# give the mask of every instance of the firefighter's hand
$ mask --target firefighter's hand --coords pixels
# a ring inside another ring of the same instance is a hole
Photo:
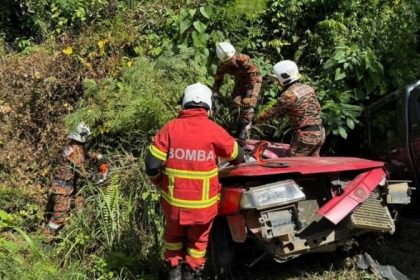
[[[246,146],[246,139],[238,138],[236,140],[239,146],[243,148],[247,147]]]
[[[242,98],[242,104],[241,104],[243,108],[255,108],[257,104],[258,98],[255,96],[253,95],[249,97]]]
[[[265,122],[265,118],[264,115],[260,115],[256,117],[253,121],[253,123],[257,125],[261,124]]]
[[[102,186],[108,183],[108,176],[105,174],[103,174],[99,172],[98,173],[94,173],[89,176],[89,180],[93,182],[94,185],[97,185]]]
[[[149,177],[151,181],[156,187],[160,187],[162,182],[163,177],[161,171],[158,175],[151,177]]]
[[[239,95],[237,96],[235,96],[232,101],[235,106],[240,107],[242,102],[240,101],[242,101],[242,97]]]

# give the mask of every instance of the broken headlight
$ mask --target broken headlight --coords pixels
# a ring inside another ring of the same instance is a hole
[[[251,188],[247,191],[243,192],[240,203],[241,209],[264,209],[277,206],[281,206],[293,203],[305,199],[306,197],[294,180],[286,180],[277,182],[259,186]]]

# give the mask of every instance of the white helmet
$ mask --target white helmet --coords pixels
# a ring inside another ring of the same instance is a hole
[[[283,60],[274,65],[273,69],[273,73],[276,78],[277,78],[281,85],[281,86],[285,86],[293,82],[298,80],[300,77],[298,67],[295,62],[294,62],[290,60]]]
[[[78,142],[84,143],[87,139],[91,132],[89,126],[87,125],[83,122],[81,122],[74,131],[69,134],[67,138],[72,139]]]
[[[236,51],[232,44],[228,42],[221,42],[216,44],[216,54],[220,61],[226,61],[230,59],[235,55]]]
[[[199,83],[195,83],[186,87],[183,98],[182,102],[182,106],[184,109],[187,104],[187,106],[198,107],[204,107],[209,110],[213,109],[212,108],[212,91],[208,87],[203,84]]]

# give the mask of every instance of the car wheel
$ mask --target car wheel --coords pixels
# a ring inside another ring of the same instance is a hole
[[[214,274],[216,275],[217,279],[239,279],[235,277],[236,273],[237,263],[236,265],[237,257],[235,247],[236,244],[232,240],[228,224],[226,219],[222,217],[217,217],[214,221],[212,230],[210,236],[210,244],[209,261]]]

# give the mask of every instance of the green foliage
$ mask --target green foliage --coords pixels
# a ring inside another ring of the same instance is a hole
[[[79,103],[81,108],[67,118],[70,127],[75,125],[82,120],[96,127],[95,131],[96,135],[111,133],[123,135],[123,141],[133,140],[137,144],[144,136],[152,134],[167,121],[174,116],[176,111],[175,106],[185,87],[189,82],[194,81],[193,77],[199,76],[191,65],[192,61],[185,60],[181,55],[169,57],[163,56],[155,62],[151,62],[144,58],[136,59],[132,65],[124,70],[121,77],[108,79],[99,84],[91,80],[85,80],[86,98]]]
[[[43,219],[41,208],[36,201],[25,192],[21,189],[18,189],[0,185],[0,232],[9,227],[19,227],[27,231],[32,231],[36,229],[38,225]]]
[[[0,4],[0,9],[2,12],[0,15],[0,31],[5,30],[10,41],[17,39],[27,38],[34,39],[46,38],[49,34],[60,34],[67,30],[73,30],[77,31],[87,24],[113,16],[116,12],[119,6],[118,2],[126,2],[115,0],[110,1],[104,0],[26,0],[23,1],[9,0],[4,3]]]
[[[0,235],[0,278],[6,280],[11,280],[26,279],[30,280],[45,279],[88,279],[82,274],[77,272],[78,268],[77,265],[64,269],[60,268],[58,264],[53,261],[48,251],[43,248],[38,237],[31,238],[21,228],[13,228],[17,234],[13,235]],[[0,210],[0,220],[3,216]]]
[[[403,85],[415,81],[418,70],[419,55],[416,51],[416,22],[415,1],[332,1],[328,0],[316,1],[311,0],[287,2],[274,0],[268,2],[263,24],[271,31],[262,37],[269,47],[274,47],[277,54],[273,59],[278,61],[278,57],[295,60],[307,76],[306,80],[315,87],[322,106],[323,118],[328,132],[347,138],[347,132],[353,128],[364,105],[368,103],[374,96],[383,94]]]
[[[65,136],[64,129],[58,124],[65,116],[68,127],[85,120],[94,128],[94,141],[100,142],[113,165],[109,186],[82,185],[79,194],[86,198],[83,209],[74,209],[68,223],[59,236],[59,243],[45,252],[34,232],[41,223],[43,208],[38,200],[41,192],[5,187],[0,187],[0,279],[154,279],[161,255],[162,215],[158,205],[159,193],[145,178],[142,160],[151,135],[178,112],[177,102],[186,85],[199,81],[212,85],[217,62],[214,47],[216,42],[230,40],[238,51],[249,54],[265,76],[270,72],[273,64],[282,59],[294,59],[300,67],[303,81],[314,87],[322,106],[322,116],[330,137],[347,137],[349,131],[357,125],[360,111],[373,99],[391,90],[418,79],[418,10],[415,0],[353,0],[349,1],[317,0],[252,0],[211,1],[191,0],[140,1],[70,0],[10,0],[0,2],[0,53],[2,78],[0,82],[2,89],[0,105],[10,105],[12,112],[1,117],[0,146],[5,148],[0,156],[0,179],[13,181],[15,185],[34,185],[34,177],[46,186],[52,174],[52,159],[58,154]],[[255,128],[254,135],[287,142],[290,135],[287,120],[280,118]],[[228,79],[222,88],[223,108],[215,120],[232,131],[235,122],[229,104],[233,81]],[[264,79],[259,110],[270,107],[276,101],[279,89],[277,84]],[[12,47],[20,52],[16,54],[6,54]],[[36,160],[28,155],[44,155]],[[326,277],[339,277],[331,271]],[[127,3],[131,10],[123,9]]]
[[[186,49],[190,49],[192,54],[192,59],[195,63],[201,79],[207,78],[208,71],[206,62],[209,60],[209,49],[213,44],[215,38],[220,39],[222,36],[220,31],[215,29],[215,23],[214,19],[216,16],[214,8],[207,6],[202,6],[198,8],[183,8],[179,10],[168,10],[168,19],[166,23],[167,34],[173,35],[173,40],[174,48],[181,52],[185,52]]]
[[[4,56],[6,53],[6,49],[5,51],[6,45],[4,40],[4,36],[0,33],[0,58]]]
[[[160,256],[160,244],[162,229],[162,215],[155,211],[159,201],[158,191],[148,183],[137,160],[131,156],[127,155],[112,158],[112,175],[109,185],[102,187],[87,185],[78,193],[86,198],[83,208],[75,212],[65,229],[60,236],[61,241],[55,252],[55,256],[60,259],[64,267],[75,265],[82,263],[82,269],[86,271],[89,278],[102,279],[128,278],[133,279],[145,273],[155,273],[153,264]]]

